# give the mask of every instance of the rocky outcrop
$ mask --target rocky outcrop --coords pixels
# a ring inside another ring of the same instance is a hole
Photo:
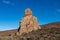
[[[25,15],[20,22],[20,26],[19,31],[18,31],[20,35],[23,33],[28,33],[34,30],[42,29],[38,26],[37,18],[34,16],[32,16],[32,12],[28,7],[25,11]]]

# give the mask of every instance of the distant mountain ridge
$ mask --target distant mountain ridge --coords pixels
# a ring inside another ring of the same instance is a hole
[[[1,31],[0,32],[0,36],[8,36],[17,32],[17,29],[13,29],[13,30]]]
[[[50,23],[43,25],[39,25],[43,28],[60,28],[60,22],[52,22],[54,23]]]

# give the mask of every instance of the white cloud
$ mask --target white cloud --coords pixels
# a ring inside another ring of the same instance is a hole
[[[14,5],[14,3],[10,2],[12,1],[6,0],[1,1],[6,4]]]
[[[10,4],[12,2],[4,0],[3,1],[3,3],[8,4]]]

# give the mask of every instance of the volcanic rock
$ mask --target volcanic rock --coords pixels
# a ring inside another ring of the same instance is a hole
[[[18,31],[20,35],[23,33],[28,33],[34,30],[37,30],[42,28],[38,26],[37,18],[34,16],[32,16],[32,12],[28,7],[25,11],[25,15],[20,22],[20,27]]]

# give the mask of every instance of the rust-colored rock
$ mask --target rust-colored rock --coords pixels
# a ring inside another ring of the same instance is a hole
[[[38,30],[40,27],[38,25],[37,18],[34,16],[32,16],[32,12],[28,7],[25,11],[25,15],[23,19],[20,21],[20,27],[19,32],[20,36],[22,33],[26,33],[30,32],[34,30]]]

